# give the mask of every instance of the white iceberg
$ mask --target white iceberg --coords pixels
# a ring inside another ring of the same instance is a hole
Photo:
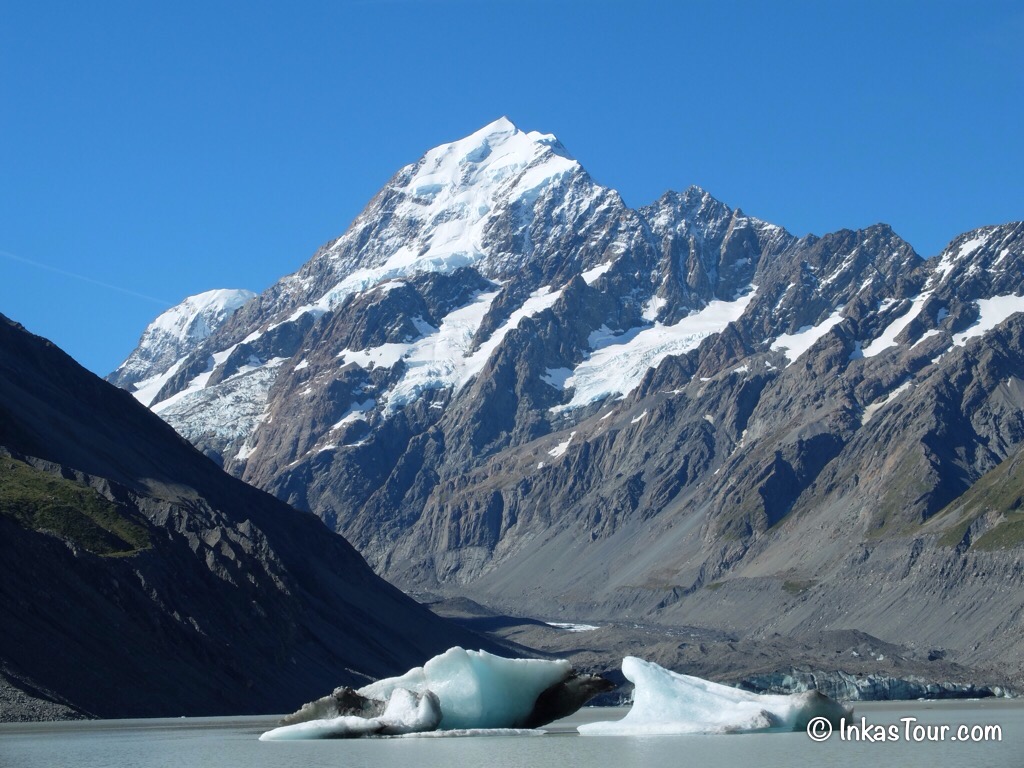
[[[579,733],[586,735],[635,735],[742,732],[773,730],[803,730],[811,718],[824,717],[837,726],[841,718],[852,716],[852,711],[830,698],[815,691],[786,695],[756,694],[694,677],[675,673],[636,657],[628,656],[623,660],[622,670],[625,677],[635,684],[633,705],[625,717],[618,721],[588,723],[578,727]]]
[[[572,675],[572,666],[566,660],[508,659],[482,651],[473,651],[455,647],[400,676],[381,680],[359,689],[358,693],[372,699],[387,699],[395,689],[404,689],[420,693],[429,690],[436,694],[440,702],[442,714],[440,728],[444,730],[474,728],[516,728],[525,726],[540,694]]]
[[[398,735],[434,730],[441,721],[440,704],[436,695],[429,691],[419,694],[399,688],[393,691],[380,715],[368,718],[357,715],[341,715],[332,718],[316,719],[278,727],[260,735],[260,741],[342,738],[352,738],[375,735]]]
[[[443,731],[477,731],[495,729],[532,729],[573,713],[598,693],[615,687],[601,677],[577,674],[566,660],[507,659],[482,651],[470,651],[455,647],[398,677],[384,679],[358,689],[338,688],[331,694],[306,705],[283,720],[283,726],[261,735],[261,740],[337,738]]]

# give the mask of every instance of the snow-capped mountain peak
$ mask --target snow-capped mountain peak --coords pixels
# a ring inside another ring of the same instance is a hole
[[[322,250],[296,274],[282,280],[282,293],[292,296],[288,312],[330,311],[346,298],[388,280],[401,279],[425,272],[448,272],[471,265],[492,279],[519,272],[533,254],[537,235],[532,230],[550,231],[552,218],[564,219],[567,230],[580,215],[593,215],[603,203],[624,208],[617,193],[595,184],[554,135],[522,131],[504,116],[461,139],[435,147],[416,162],[402,168],[360,214],[346,233]]]
[[[194,342],[207,337],[228,317],[256,294],[245,289],[216,289],[188,297],[176,306],[159,315],[148,327],[143,335],[151,338],[161,336],[177,340]]]
[[[1017,529],[947,506],[970,486],[1024,449],[1024,224],[1015,222],[964,233],[939,256],[925,261],[886,224],[798,238],[692,187],[635,210],[585,172],[551,136],[524,132],[503,118],[459,140],[437,147],[397,172],[346,231],[188,352],[155,384],[150,407],[202,450],[242,478],[320,516],[352,541],[379,570],[403,585],[449,593],[467,585],[498,605],[527,600],[536,616],[571,606],[581,614],[691,617],[689,608],[720,610],[715,590],[735,577],[763,579],[764,620],[804,628],[811,612],[843,623],[848,581],[877,597],[876,573],[904,573],[890,584],[908,605],[933,599],[936,573],[949,573],[957,589],[974,535]],[[1020,554],[996,562],[985,548],[976,563],[1002,583]],[[967,610],[987,586],[965,588],[954,605]],[[918,636],[920,643],[944,642],[938,623]],[[887,617],[868,630],[897,631]],[[794,575],[809,578],[794,601]]]
[[[491,212],[500,205],[529,205],[567,175],[580,170],[579,164],[563,152],[553,136],[522,132],[506,119],[502,118],[463,139],[431,150],[413,168],[407,180],[398,189],[406,199],[397,206],[395,213],[405,220],[422,222],[420,237],[391,254],[384,266],[394,268],[475,261],[487,255],[486,230],[492,219]]]
[[[554,135],[535,132],[522,132],[508,118],[502,117],[462,139],[439,146],[427,152],[416,166],[416,172],[409,186],[414,193],[424,186],[431,188],[438,184],[451,188],[480,185],[481,181],[501,181],[518,171],[539,161],[543,162],[556,155],[569,163],[576,164]]]
[[[237,310],[257,294],[241,289],[216,289],[189,297],[160,315],[147,326],[136,349],[108,378],[114,384],[127,388],[166,370],[216,331]]]

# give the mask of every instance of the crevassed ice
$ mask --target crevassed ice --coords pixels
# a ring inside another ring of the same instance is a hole
[[[518,327],[524,318],[535,315],[553,305],[562,294],[562,290],[554,291],[545,286],[532,294],[521,307],[512,313],[508,320],[471,354],[469,352],[473,338],[497,293],[479,294],[474,302],[446,316],[437,332],[414,342],[403,359],[407,367],[401,380],[388,394],[386,410],[392,412],[418,398],[424,391],[443,388],[460,389],[482,370],[488,359],[509,332]]]
[[[204,389],[216,368],[225,362],[232,352],[237,348],[238,344],[235,344],[211,356],[203,373],[200,374],[189,381],[185,388],[159,403],[148,403],[155,413],[161,414],[178,403],[189,398]],[[155,382],[159,377],[154,377],[154,380],[143,382],[148,386],[138,390],[135,396],[138,398],[152,386],[152,398],[160,392]],[[176,372],[180,366],[181,361],[173,367]],[[160,387],[169,378],[169,374],[160,383]]]
[[[187,439],[202,435],[212,435],[227,441],[245,440],[266,416],[267,397],[285,358],[274,358],[261,365],[244,365],[237,373],[212,387],[206,389],[205,384],[212,371],[201,375],[188,389],[154,406],[153,410]]]

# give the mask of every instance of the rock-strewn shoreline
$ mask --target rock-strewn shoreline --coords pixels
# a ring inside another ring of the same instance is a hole
[[[1021,694],[1022,683],[998,670],[959,663],[957,650],[941,648],[920,649],[888,642],[859,631],[843,630],[751,637],[700,627],[663,626],[628,622],[562,622],[571,627],[592,626],[588,631],[571,631],[534,619],[502,615],[468,599],[433,600],[427,595],[418,596],[437,613],[473,630],[486,632],[497,641],[510,644],[512,650],[524,648],[568,659],[577,669],[600,673],[624,683],[617,668],[624,655],[637,655],[673,670],[761,693],[784,694],[815,690],[842,701],[882,701],[928,699],[1013,698]],[[628,694],[627,685],[595,701],[603,705],[620,704]]]

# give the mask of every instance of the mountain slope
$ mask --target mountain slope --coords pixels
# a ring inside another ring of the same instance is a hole
[[[1020,676],[1024,658],[1011,641],[1020,628],[1020,598],[1010,597],[1010,619],[984,604],[983,596],[1022,586],[1014,551],[956,547],[936,514],[1022,446],[1024,402],[1017,377],[1024,357],[1018,338],[1024,302],[1024,223],[1013,223],[967,232],[927,261],[886,225],[799,238],[722,203],[695,186],[635,211],[591,179],[553,138],[519,131],[503,119],[400,170],[340,238],[244,308],[184,358],[152,407],[229,471],[320,517],[347,536],[378,570],[407,588],[473,598],[511,612],[585,619],[629,618],[757,632],[854,629],[896,641],[948,647],[956,660],[979,665],[1010,661]]]
[[[88,714],[106,717],[244,713],[286,711],[322,691],[323,685],[374,678],[405,670],[455,643],[475,644],[475,638],[448,625],[373,574],[356,552],[312,515],[301,513],[225,474],[127,394],[92,376],[51,344],[0,317],[0,548],[5,577],[0,580],[0,670],[8,684]]]
[[[146,328],[135,351],[106,379],[117,386],[132,390],[140,401],[148,406],[175,364],[196,345],[207,338],[244,304],[256,295],[249,290],[214,290],[186,298],[183,302],[160,315]]]

